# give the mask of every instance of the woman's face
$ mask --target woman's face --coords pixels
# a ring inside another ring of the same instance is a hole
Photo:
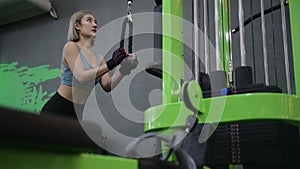
[[[97,21],[94,16],[90,14],[86,14],[86,16],[85,14],[81,20],[81,24],[75,24],[76,28],[76,29],[80,30],[80,34],[83,36],[91,38],[89,37],[96,37],[97,29]]]

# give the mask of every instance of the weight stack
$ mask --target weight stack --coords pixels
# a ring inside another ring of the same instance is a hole
[[[260,122],[245,122],[225,124],[219,125],[212,136],[208,139],[207,143],[203,143],[191,148],[187,149],[188,153],[193,154],[192,156],[198,166],[206,165],[212,168],[223,168],[231,164],[241,164],[247,168],[256,169],[254,168],[273,169],[299,169],[300,167],[299,157],[300,151],[300,143],[299,128],[288,123],[272,121],[262,121]],[[198,140],[201,130],[194,130],[194,138],[188,137],[184,139],[193,139]],[[203,157],[202,160],[197,160],[197,156]],[[185,140],[187,142],[191,142],[186,140]],[[200,127],[201,125],[196,126]]]

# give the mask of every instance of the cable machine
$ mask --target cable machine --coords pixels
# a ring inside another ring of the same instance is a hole
[[[239,165],[245,168],[300,168],[297,157],[300,152],[300,140],[299,133],[300,119],[299,76],[297,67],[300,63],[296,56],[300,54],[296,46],[299,42],[295,28],[297,24],[295,18],[298,2],[294,0],[286,1],[282,0],[277,4],[271,1],[271,8],[267,8],[264,0],[259,1],[260,14],[252,14],[250,19],[245,20],[245,0],[231,0],[200,1],[206,6],[210,6],[209,10],[214,10],[214,16],[207,16],[208,12],[204,8],[204,32],[208,39],[213,38],[208,36],[207,30],[213,29],[208,27],[208,22],[214,22],[215,32],[215,56],[207,56],[207,41],[199,42],[199,37],[194,37],[194,57],[194,67],[195,79],[189,82],[182,83],[183,75],[183,63],[179,61],[188,56],[184,56],[183,28],[182,23],[178,18],[183,18],[183,6],[182,1],[173,1],[163,0],[162,5],[162,30],[163,34],[162,43],[162,67],[161,74],[163,86],[163,91],[165,98],[162,105],[152,107],[145,111],[145,132],[162,131],[172,128],[183,128],[187,135],[181,146],[190,154],[198,167],[208,166],[212,168],[227,168],[233,165]],[[270,81],[270,53],[268,49],[267,31],[278,33],[266,26],[266,15],[275,11],[280,11],[282,54],[281,56],[276,56],[277,61],[281,58],[284,62],[284,80],[286,85],[279,86],[277,74],[280,68],[275,67],[276,81],[274,85]],[[247,54],[248,49],[245,32],[246,26],[260,17],[263,67],[255,66],[255,72],[259,70],[264,73],[264,82],[257,82],[255,74],[253,75],[253,68],[249,62],[250,58]],[[205,60],[206,72],[209,76],[211,88],[206,88],[201,82],[198,59],[199,51],[198,46],[201,42],[205,44]],[[194,36],[198,36],[198,15],[199,11],[198,6],[199,1],[193,1],[194,31]],[[237,28],[231,28],[233,16],[238,18]],[[215,57],[215,68],[211,67],[212,63],[207,63],[208,57]],[[198,141],[203,133],[210,136],[202,141]],[[232,2],[237,6],[237,11],[231,11]],[[287,29],[287,19],[291,22],[291,30]],[[189,122],[192,115],[197,118],[191,121],[197,124],[194,125]],[[238,48],[239,55],[233,55],[232,51]],[[287,42],[291,31],[292,43]],[[232,44],[238,39],[238,47]],[[294,80],[291,80],[291,74],[294,74]],[[190,147],[189,143],[193,144],[194,148]],[[294,85],[295,92],[291,92]],[[289,48],[293,50],[289,54]],[[190,130],[193,136],[189,136]],[[288,18],[287,9],[290,13]],[[290,67],[292,62],[294,67]]]

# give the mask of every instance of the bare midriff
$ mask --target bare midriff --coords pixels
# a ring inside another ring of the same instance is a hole
[[[84,105],[87,99],[90,94],[90,92],[88,91],[73,87],[64,85],[60,85],[57,91],[58,91],[59,94],[66,99],[74,103]]]

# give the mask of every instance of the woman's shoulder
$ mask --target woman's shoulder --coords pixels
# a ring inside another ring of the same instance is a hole
[[[76,42],[70,41],[69,41],[65,43],[64,48],[64,49],[67,48],[73,48],[77,47],[77,46]]]
[[[63,51],[64,55],[68,56],[71,55],[71,56],[78,53],[77,43],[76,45],[76,43],[72,41],[69,41],[65,43]]]
[[[77,52],[78,51],[77,44],[78,43],[71,41],[69,41],[65,43],[64,48],[63,50],[66,51],[72,51]]]

